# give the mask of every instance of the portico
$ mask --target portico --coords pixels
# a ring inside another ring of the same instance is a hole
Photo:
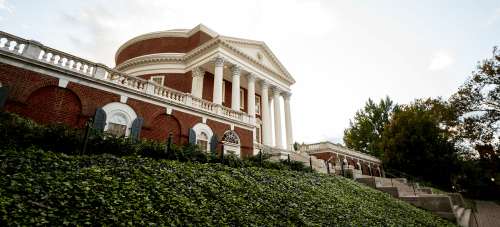
[[[192,95],[197,98],[202,98],[204,93],[204,76],[205,72],[213,72],[214,76],[212,96],[214,104],[222,105],[227,101],[222,98],[231,96],[230,107],[231,111],[247,113],[251,119],[250,122],[254,126],[253,135],[254,140],[265,145],[289,150],[293,149],[293,142],[292,125],[290,103],[291,91],[278,83],[274,82],[272,77],[252,70],[252,66],[248,67],[221,54],[215,56],[210,58],[206,63],[196,66],[191,69],[191,73],[193,78],[191,92]],[[280,97],[283,97],[285,115],[285,119],[281,118],[281,102]],[[285,135],[287,145],[283,146],[283,140],[282,123],[285,120]],[[254,129],[259,128],[256,120],[260,115],[262,132],[258,132]],[[231,89],[224,87],[225,81],[231,82]],[[256,103],[256,96],[259,96],[261,103]],[[258,136],[263,140],[257,141],[257,132],[262,134]],[[257,116],[256,112],[257,105],[261,110]],[[274,124],[274,136],[272,133],[272,119]],[[232,91],[230,95],[224,93],[228,90]],[[275,113],[271,116],[271,107]],[[241,80],[242,74],[246,78]],[[241,90],[246,88],[246,93]],[[248,97],[240,97],[245,94]],[[246,102],[246,108],[244,108],[244,102]]]

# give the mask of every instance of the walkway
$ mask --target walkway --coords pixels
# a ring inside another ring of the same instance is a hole
[[[476,205],[477,211],[475,213],[479,227],[500,227],[500,205],[497,204],[493,202],[480,201],[476,201]],[[477,227],[476,223],[471,213],[471,220],[470,225],[473,227]]]

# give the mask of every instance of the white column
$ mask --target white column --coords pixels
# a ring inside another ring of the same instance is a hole
[[[287,150],[293,150],[293,146],[294,140],[293,142],[292,125],[291,114],[290,103],[290,99],[292,95],[292,93],[290,92],[285,92],[283,96],[284,100],[285,118],[286,136],[287,146]]]
[[[202,98],[203,88],[203,80],[205,71],[206,70],[201,67],[196,67],[192,69],[192,75],[193,77],[191,94],[196,97],[201,98]]]
[[[231,108],[234,110],[240,111],[240,76],[243,69],[244,68],[240,66],[235,64],[230,68],[232,72],[232,95]]]
[[[248,97],[247,101],[248,107],[248,113],[252,118],[253,116],[251,124],[256,126],[255,102],[255,80],[257,76],[253,73],[249,73],[245,75],[248,83],[248,93],[247,97]],[[253,134],[253,139],[256,140],[256,131],[254,127]]]
[[[268,100],[269,106],[269,126],[270,124],[269,131],[270,136],[271,134],[270,142],[270,146],[274,146],[275,142],[274,144],[274,137],[272,136],[273,132],[272,134],[273,124],[273,116],[271,111],[272,109],[272,103],[273,99],[271,96]]]
[[[260,81],[260,83],[262,90],[261,98],[262,104],[262,122],[263,120],[262,129],[263,133],[262,134],[262,143],[265,145],[271,146],[270,142],[271,138],[271,133],[269,120],[269,111],[268,96],[268,92],[269,82],[265,80]]]
[[[222,103],[222,94],[223,74],[223,69],[224,65],[227,60],[227,59],[219,55],[210,60],[214,63],[215,67],[214,83],[213,98],[213,103],[221,105]]]
[[[276,86],[271,89],[273,94],[274,100],[274,117],[275,143],[275,147],[278,148],[283,148],[281,121],[280,106],[279,100],[280,96],[281,88],[277,86]]]

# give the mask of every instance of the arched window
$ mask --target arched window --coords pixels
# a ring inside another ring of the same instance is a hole
[[[204,132],[202,131],[198,133],[196,138],[197,140],[197,145],[204,151],[208,151],[208,135]]]
[[[132,126],[132,122],[137,118],[137,114],[135,112],[131,107],[126,104],[118,102],[114,102],[105,105],[105,106],[101,108],[105,111],[107,116],[106,123],[104,130],[105,131],[112,133],[118,136],[130,136],[130,129]]]
[[[224,133],[222,140],[224,142],[225,148],[225,152],[228,154],[233,154],[239,156],[240,156],[240,143],[239,136],[234,131],[230,130]]]
[[[228,132],[224,133],[223,140],[225,142],[236,144],[239,144],[239,139],[237,135],[234,131],[226,131]]]
[[[114,134],[118,136],[126,135],[127,129],[127,127],[129,123],[128,117],[122,112],[121,111],[117,111],[112,114],[109,119],[107,132],[113,133]]]
[[[210,151],[211,149],[211,142],[213,135],[214,135],[212,130],[207,124],[203,123],[197,123],[193,128],[193,129],[196,133],[196,140],[197,138],[196,144],[204,151]]]

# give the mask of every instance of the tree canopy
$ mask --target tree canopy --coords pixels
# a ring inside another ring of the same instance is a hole
[[[439,186],[449,188],[451,185],[451,175],[459,170],[457,164],[458,156],[458,152],[453,141],[447,135],[442,127],[440,127],[438,112],[433,110],[440,108],[440,104],[433,108],[429,103],[421,100],[417,100],[411,104],[402,106],[399,111],[396,111],[389,124],[385,125],[380,146],[381,157],[385,165],[385,169],[397,169],[397,170],[430,182]]]
[[[380,103],[378,104],[369,99],[366,103],[364,108],[357,111],[352,122],[350,119],[349,128],[345,129],[343,140],[347,147],[357,150],[376,157],[380,157],[380,149],[379,144],[382,139],[382,133],[384,130],[384,124],[388,124],[390,121],[390,117],[393,110],[398,108],[388,96],[384,99],[381,99]]]
[[[499,139],[498,134],[500,124],[500,52],[498,48],[494,46],[493,51],[493,57],[482,62],[478,62],[477,71],[473,72],[473,76],[468,78],[455,94],[450,98],[450,102],[453,108],[460,117],[455,126],[458,136],[469,143],[474,147],[476,145],[482,145],[493,144]]]

